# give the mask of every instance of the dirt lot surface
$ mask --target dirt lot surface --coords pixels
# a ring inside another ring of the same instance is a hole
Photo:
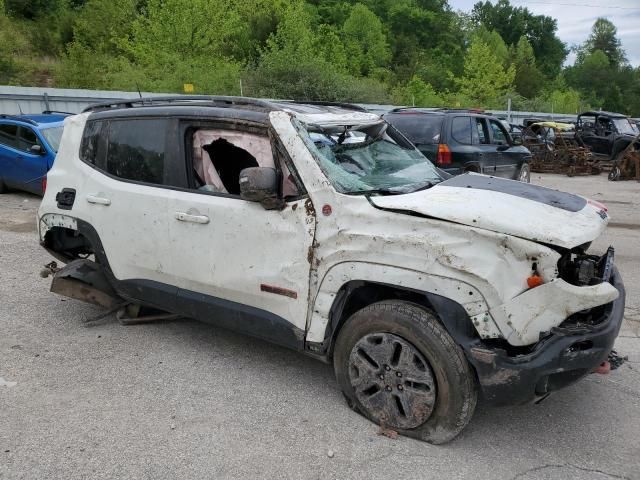
[[[492,409],[481,402],[469,427],[456,441],[444,446],[433,446],[407,438],[391,439],[377,435],[377,427],[348,409],[336,385],[331,367],[290,351],[192,321],[122,327],[111,317],[89,329],[82,322],[100,310],[47,292],[49,283],[37,274],[50,257],[38,245],[35,233],[36,196],[8,193],[0,198],[0,478],[48,479],[113,478],[136,479],[254,478],[355,479],[387,478],[420,479],[497,478],[505,479],[640,478],[640,184],[633,182],[608,183],[606,176],[569,178],[563,176],[534,174],[532,182],[589,196],[608,205],[612,218],[610,230],[594,246],[602,252],[610,243],[616,247],[616,258],[628,290],[626,320],[616,347],[630,362],[608,376],[593,375],[536,405]]]

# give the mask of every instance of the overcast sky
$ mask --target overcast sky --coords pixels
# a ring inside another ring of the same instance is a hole
[[[537,15],[548,15],[558,20],[558,37],[569,46],[580,44],[587,38],[590,33],[592,25],[598,17],[605,17],[614,23],[618,30],[618,36],[631,64],[636,67],[640,65],[640,0],[543,0],[535,1],[511,0],[511,4],[517,6],[524,6]],[[455,10],[470,11],[478,0],[449,0],[450,6]],[[571,55],[568,59],[569,64],[573,63],[575,56]]]

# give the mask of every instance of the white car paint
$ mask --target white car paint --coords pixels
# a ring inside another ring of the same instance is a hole
[[[588,202],[583,209],[577,212],[568,211],[528,199],[515,196],[500,192],[470,188],[452,187],[443,187],[436,185],[430,189],[405,195],[384,197],[377,197],[372,200],[375,205],[385,208],[415,212],[423,215],[528,239],[538,242],[570,248],[589,242],[601,235],[608,222],[608,217],[603,219],[598,213],[599,209]],[[480,175],[473,172],[467,175]]]
[[[560,324],[572,312],[613,301],[618,292],[608,283],[592,287],[571,286],[557,277],[558,252],[542,243],[568,248],[594,240],[607,225],[590,204],[578,212],[569,212],[536,202],[490,191],[436,187],[412,194],[371,198],[340,194],[330,184],[302,139],[289,111],[270,112],[271,125],[288,152],[308,192],[308,198],[287,204],[283,211],[266,211],[258,204],[240,200],[122,182],[96,171],[78,158],[79,144],[87,114],[66,119],[60,152],[48,178],[48,188],[39,211],[40,236],[59,221],[73,229],[76,218],[88,222],[97,229],[116,278],[153,280],[255,307],[277,314],[304,331],[308,342],[324,341],[331,307],[340,288],[351,280],[374,281],[446,296],[464,307],[482,338],[504,338],[513,345],[535,344],[540,333]],[[375,115],[356,112],[347,114],[296,115],[299,120],[330,125],[380,121]],[[54,193],[69,185],[70,177],[78,193],[72,214],[57,207]],[[259,291],[263,282],[296,292],[296,299]],[[531,290],[526,283],[534,262],[545,284]],[[89,203],[88,198],[104,199],[109,202]],[[397,211],[415,212],[421,215],[408,215]]]

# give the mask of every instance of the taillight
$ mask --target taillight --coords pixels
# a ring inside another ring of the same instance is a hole
[[[47,184],[47,178],[48,177],[44,176],[42,178],[42,193],[44,194],[46,190]]]
[[[438,144],[437,160],[436,158],[437,164],[441,165],[452,164],[452,156],[451,151],[447,144]]]

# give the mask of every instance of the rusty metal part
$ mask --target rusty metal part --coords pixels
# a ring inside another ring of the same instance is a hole
[[[127,311],[129,309],[127,307],[117,310],[116,317],[121,325],[129,326],[131,325],[151,323],[159,321],[166,321],[182,319],[184,318],[183,316],[178,314],[164,313],[151,315],[130,317]]]
[[[59,271],[61,269],[57,266],[57,262],[53,261],[51,261],[51,262],[43,266],[45,267],[40,271],[40,276],[43,278],[47,278],[51,275],[53,275]]]
[[[602,170],[601,162],[593,156],[588,148],[580,145],[574,136],[553,127],[546,127],[554,131],[553,142],[543,140],[529,127],[523,133],[523,144],[532,152],[531,171],[539,173],[552,173],[565,174],[569,176],[584,175],[598,175]]]
[[[108,310],[97,315],[84,320],[83,322],[84,326],[88,327],[105,318],[109,316],[120,309],[126,307],[127,303],[125,302],[120,304],[116,305],[112,308],[108,309]]]
[[[54,273],[50,291],[54,293],[72,298],[96,305],[111,309],[123,303],[123,299],[120,298],[108,281],[104,274],[101,266],[93,261],[85,259],[79,259],[70,263],[63,268]]]
[[[614,181],[635,179],[640,182],[640,135],[638,135],[617,157],[614,161],[609,174],[608,179]]]

